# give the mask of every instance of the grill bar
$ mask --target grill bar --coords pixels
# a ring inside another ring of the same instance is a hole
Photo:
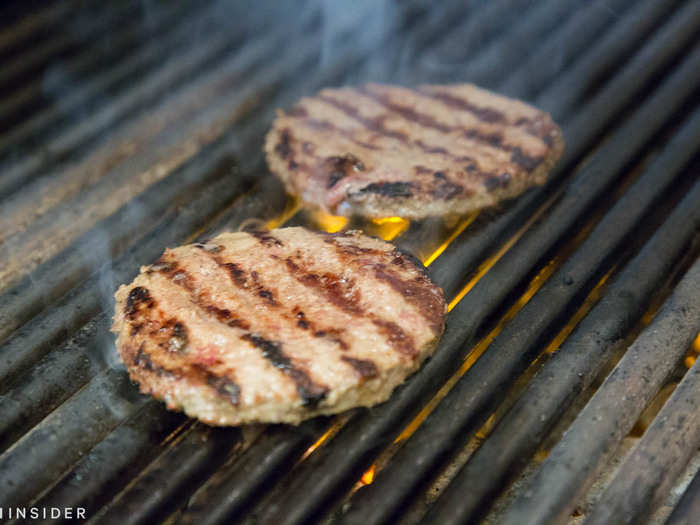
[[[547,84],[557,77],[563,65],[569,62],[589,45],[590,41],[614,22],[619,15],[624,17],[626,10],[630,8],[630,3],[623,0],[608,2],[604,0],[600,0],[593,2],[586,2],[583,8],[559,27],[537,48],[536,52],[522,62],[518,64],[514,74],[507,79],[498,89],[505,94],[518,96],[527,99],[536,95]],[[562,46],[563,37],[566,36],[566,45]],[[531,71],[537,71],[538,75],[533,75]]]
[[[0,31],[0,52],[5,53],[9,53],[20,44],[24,43],[28,37],[37,37],[37,31],[50,24],[55,24],[57,21],[62,20],[75,9],[75,2],[57,2],[52,5],[46,5],[39,9],[34,10],[31,15],[25,17],[15,23],[12,23]],[[5,23],[17,17],[18,13],[12,13],[12,8],[3,10],[1,21]]]
[[[473,45],[465,45],[461,42],[450,58],[467,62],[459,70],[460,78],[466,78],[473,82],[486,86],[496,85],[502,81],[505,72],[511,71],[522,58],[522,48],[540,40],[542,36],[549,33],[564,20],[576,19],[581,9],[581,3],[561,1],[544,1],[533,5],[513,6],[509,3],[504,4],[506,13],[498,13],[505,20],[509,10],[520,8],[528,9],[523,13],[523,19],[515,23],[512,28],[507,28],[507,38],[492,38],[489,45],[485,46],[480,52],[474,54]],[[445,73],[438,72],[437,78],[446,81],[455,81],[453,68],[449,68]],[[469,18],[470,27],[461,31],[466,34],[473,34],[478,31],[478,24]],[[448,37],[438,50],[456,46],[457,42]],[[486,19],[484,27],[493,28],[494,24]]]
[[[693,521],[700,513],[700,472],[698,472],[686,490],[678,504],[664,525],[692,525]]]
[[[0,86],[6,87],[15,83],[23,77],[47,65],[50,60],[64,55],[79,45],[77,39],[68,33],[60,33],[46,42],[41,42],[36,46],[30,48],[28,52],[18,56],[12,63],[4,64],[0,74]],[[91,17],[91,22],[82,36],[87,39],[93,38],[130,19],[137,13],[137,4],[128,3],[104,10],[100,10]]]
[[[227,468],[222,469],[194,495],[180,521],[183,524],[198,524],[223,523],[235,516],[241,516],[249,502],[262,487],[270,487],[274,483],[276,475],[289,469],[299,457],[298,451],[308,449],[328,427],[328,419],[315,419],[300,427],[298,432],[290,433],[287,428],[276,426],[269,428],[254,444],[256,454],[244,454],[239,461]]]
[[[287,523],[300,523],[310,517],[344,487],[348,487],[370,465],[376,451],[389,443],[415,414],[424,400],[435,393],[441,384],[441,378],[449,375],[466,351],[465,341],[470,338],[489,313],[507,297],[517,281],[575,225],[581,213],[560,209],[560,213],[552,214],[535,229],[530,230],[475,286],[450,314],[447,327],[436,354],[410,381],[397,389],[390,400],[369,412],[360,413],[352,425],[345,426],[330,443],[313,454],[295,473],[293,486],[285,486],[284,495],[269,496],[260,518],[272,521],[284,519]],[[619,129],[613,138],[600,148],[579,177],[580,183],[575,186],[574,210],[583,210],[615,179],[617,174],[661,127],[671,112],[677,110],[700,78],[700,49],[696,49],[650,98]],[[524,363],[517,360],[512,365],[505,360],[496,363],[496,368],[478,368],[488,373],[466,375],[473,379],[473,387],[485,377],[495,378],[496,371],[511,368],[507,375],[512,377]],[[502,382],[494,380],[488,390],[477,388],[479,399],[484,400],[497,394]],[[491,361],[490,353],[476,363]],[[330,455],[335,459],[329,463]]]
[[[167,32],[182,26],[184,18],[191,22],[198,15],[191,5],[180,4],[173,6],[169,6],[149,17],[147,24],[139,24],[126,28],[117,35],[110,39],[109,49],[104,52],[96,53],[93,48],[85,48],[76,56],[62,62],[59,67],[70,76],[83,78],[92,72],[99,71],[106,61],[122,60],[121,65],[112,71],[126,70],[132,75],[145,69],[141,68],[129,70],[125,63],[133,61],[132,56],[137,56],[143,53],[142,49],[155,47],[158,43],[175,40]],[[2,119],[2,132],[15,125],[19,118],[26,119],[51,103],[49,98],[43,95],[44,86],[42,80],[38,78],[24,83],[10,95],[0,102],[0,119]],[[135,55],[129,55],[142,43],[157,34],[159,38],[152,44],[148,43],[136,51]],[[119,77],[113,74],[110,76],[116,80],[122,80],[128,76]],[[102,94],[110,84],[102,83]],[[61,107],[66,109],[61,101]]]
[[[128,525],[153,523],[164,518],[191,493],[192,489],[213,473],[241,444],[241,431],[237,428],[211,428],[201,424],[195,424],[176,444],[155,460],[123,495],[90,519],[88,523]],[[159,488],[153,491],[154,485]]]
[[[356,493],[349,521],[379,523],[390,518],[421,484],[428,480],[453,451],[461,448],[506,395],[507,387],[527,366],[544,345],[542,334],[550,334],[565,312],[570,311],[572,303],[603,273],[613,256],[647,213],[657,207],[664,190],[672,184],[700,146],[700,109],[667,146],[664,152],[633,185],[610,211],[578,249],[576,254],[552,275],[491,344],[488,350],[456,384],[397,454],[391,464],[381,471],[373,484]],[[526,243],[532,234],[541,240],[554,224],[559,224],[563,215],[579,218],[578,205],[585,209],[589,197],[597,198],[591,179],[604,183],[615,171],[606,173],[596,161],[602,157],[594,157],[541,224],[528,231],[521,241]],[[469,293],[464,300],[473,309],[478,307]],[[447,523],[449,514],[434,517],[436,523]],[[625,164],[623,158],[621,164],[609,169],[617,170]],[[517,253],[517,244],[506,256]],[[624,125],[619,134],[630,130]],[[480,283],[471,291],[476,293]]]
[[[690,2],[655,35],[603,89],[572,118],[566,120],[564,127],[567,146],[563,157],[550,175],[550,187],[568,174],[598,136],[631,99],[639,95],[644,85],[662,70],[693,37],[700,23],[700,8],[695,2]],[[454,297],[466,281],[452,278],[455,268],[466,268],[465,277],[476,268],[479,263],[497,250],[493,247],[503,245],[520,227],[538,206],[545,202],[547,194],[544,189],[525,196],[508,211],[491,222],[475,235],[470,235],[469,231],[457,238],[431,266],[435,281],[442,287],[448,297]],[[585,84],[584,77],[591,69],[583,69],[566,74],[545,93],[536,99],[537,104],[549,110],[549,104],[556,108],[556,96],[577,90],[577,85]],[[615,39],[604,39],[587,54],[584,62],[595,62],[599,57],[608,55],[611,51],[607,46],[614,45]],[[566,118],[566,113],[552,114],[558,120]]]
[[[446,522],[475,520],[486,512],[489,501],[531,458],[556,421],[572,403],[578,394],[588,388],[613,350],[642,314],[651,297],[658,289],[700,225],[700,212],[697,208],[697,200],[700,196],[700,185],[696,184],[639,253],[609,285],[604,296],[558,350],[550,361],[546,362],[516,403],[491,431],[488,438],[453,479],[437,504],[441,511],[439,518]]]
[[[52,133],[50,137],[43,136],[42,131],[46,125],[54,126],[53,120],[65,116],[60,107],[38,115],[14,130],[0,141],[0,150],[10,147],[21,148],[16,141],[34,141],[41,140],[48,154],[23,156],[20,160],[12,160],[4,167],[0,182],[0,196],[6,196],[29,178],[40,176],[43,167],[60,164],[93,146],[100,135],[108,127],[123,123],[125,118],[157,102],[164,93],[172,92],[173,88],[188,81],[197,83],[197,75],[217,64],[226,57],[233,60],[240,59],[235,52],[251,28],[241,27],[218,28],[214,27],[201,45],[188,47],[169,61],[161,64],[146,77],[130,88],[122,91],[107,104],[92,108],[88,118],[81,119],[57,133]],[[63,107],[78,108],[85,103],[85,98],[102,91],[101,76],[95,86],[88,85],[84,89],[62,99]],[[148,48],[143,52],[147,55],[153,51]]]
[[[510,507],[503,519],[504,524],[541,524],[562,522],[575,503],[575,498],[590,482],[602,459],[615,450],[622,439],[629,433],[642,411],[684,355],[700,327],[700,263],[695,262],[650,325],[627,351],[613,371],[593,396],[543,463],[525,492]]]
[[[32,500],[38,492],[50,486],[57,478],[59,474],[71,466],[101,438],[105,436],[123,419],[145,405],[146,399],[138,394],[126,375],[121,370],[111,369],[81,390],[64,404],[59,411],[54,411],[15,444],[12,449],[0,457],[0,501],[4,507],[14,507],[23,505]],[[60,454],[56,454],[56,446],[65,442]]]
[[[612,523],[629,524],[637,523],[653,509],[652,505],[666,495],[694,453],[700,446],[700,410],[697,405],[700,401],[700,359],[687,373],[645,433],[640,442],[626,459],[612,482],[587,518],[587,522],[591,525]],[[697,319],[700,328],[700,314]],[[699,280],[700,272],[696,272]]]
[[[92,509],[100,508],[104,504],[130,479],[136,476],[148,463],[159,450],[163,441],[168,439],[176,429],[188,426],[187,419],[181,414],[167,411],[161,403],[151,400],[131,418],[119,426],[85,456],[71,472],[36,502],[37,506],[48,507],[75,507],[82,506]],[[94,464],[99,464],[101,468],[95,468]]]

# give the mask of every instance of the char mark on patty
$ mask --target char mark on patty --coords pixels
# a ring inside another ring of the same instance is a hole
[[[296,385],[300,397],[303,405],[309,408],[314,408],[327,396],[328,390],[325,386],[318,385],[310,378],[306,372],[295,366],[291,359],[284,354],[281,343],[277,341],[273,341],[256,334],[246,334],[242,338],[261,350],[263,355],[270,363],[292,379]]]
[[[378,370],[376,364],[370,360],[353,358],[348,356],[342,356],[341,359],[351,365],[362,379],[369,379],[378,376]]]
[[[141,310],[147,309],[151,309],[156,305],[155,301],[151,296],[149,290],[141,286],[136,286],[130,291],[125,304],[124,312],[127,318],[133,320]]]
[[[413,184],[408,182],[382,182],[378,183],[372,183],[364,187],[359,190],[360,193],[371,193],[393,198],[405,197],[409,197],[413,196]]]

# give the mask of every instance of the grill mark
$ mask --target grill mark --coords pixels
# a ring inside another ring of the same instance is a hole
[[[344,103],[326,95],[320,94],[316,98],[332,106],[361,123],[368,129],[379,134],[393,138],[403,143],[408,143],[408,137],[405,133],[388,129],[383,124],[384,117],[380,117],[373,119],[363,117],[356,108],[349,104]]]
[[[441,147],[428,145],[419,139],[413,140],[409,140],[408,134],[392,130],[383,125],[386,115],[371,119],[362,116],[357,109],[350,105],[335,99],[326,95],[319,94],[316,98],[332,106],[361,123],[368,129],[372,131],[388,137],[393,138],[404,144],[413,145],[428,154],[433,154],[440,153],[456,161],[467,162],[473,162],[470,157],[460,156],[456,155]],[[418,117],[421,122],[415,121],[422,125],[425,125],[431,117],[423,115],[424,116]],[[457,129],[437,123],[438,127],[441,131]],[[403,108],[405,113],[418,114],[409,108]],[[357,89],[371,97],[375,96],[373,93]],[[481,172],[485,177],[490,174],[486,172]],[[387,109],[394,109],[383,104]],[[399,110],[395,110],[400,114]],[[402,115],[406,119],[406,115]],[[477,136],[474,140],[478,140]]]
[[[435,294],[431,290],[423,278],[419,277],[413,280],[405,280],[390,272],[388,272],[386,267],[382,265],[376,265],[374,271],[376,278],[387,283],[395,290],[406,300],[416,308],[420,314],[428,323],[433,333],[438,334],[442,331],[443,326],[444,308],[444,302]]]
[[[336,275],[329,273],[321,275],[310,273],[298,273],[298,266],[288,259],[287,267],[291,269],[296,266],[293,274],[297,280],[306,286],[314,289],[321,293],[326,299],[330,303],[355,316],[359,316],[363,314],[362,310],[359,306],[359,295],[357,290],[349,294],[348,290],[352,288],[352,283],[344,284],[343,279]]]
[[[283,311],[279,314],[287,320],[296,321],[296,326],[302,329],[310,329],[315,337],[323,337],[339,345],[342,350],[346,350],[350,347],[342,338],[343,331],[335,328],[319,328],[295,308],[291,312]],[[227,326],[240,328],[249,331],[251,326],[247,320],[236,317],[227,309],[221,309],[210,304],[203,304],[200,296],[196,300],[198,305],[206,310]],[[232,263],[226,263],[218,257],[211,257],[217,264],[231,273],[231,265],[235,266],[232,273],[237,280],[233,282],[245,290],[251,290],[244,276],[244,272],[239,265]],[[257,295],[273,306],[281,306],[274,298],[273,293],[263,287],[259,280],[259,274],[255,271],[251,271],[250,274],[257,290]],[[264,246],[276,245],[274,242],[263,242]],[[266,238],[277,240],[272,236],[265,234]]]
[[[303,311],[298,306],[293,309],[294,317],[296,320],[296,326],[303,330],[308,330],[315,338],[324,338],[337,344],[341,350],[345,351],[349,350],[349,346],[342,337],[345,332],[344,330],[336,328],[317,328],[315,323],[308,319]]]
[[[440,101],[446,106],[453,109],[459,109],[470,113],[481,121],[489,123],[507,123],[507,119],[503,113],[493,108],[478,106],[465,99],[448,93],[433,91],[423,85],[415,91],[425,96]]]
[[[214,258],[215,262],[221,267],[225,269],[230,276],[232,281],[239,287],[246,287],[247,283],[244,273],[239,264],[228,262],[224,262],[218,258]]]
[[[373,361],[369,360],[353,358],[348,356],[342,356],[341,359],[352,366],[358,374],[363,380],[371,378],[378,376],[378,370],[376,365]]]
[[[167,368],[161,366],[154,363],[149,353],[145,349],[145,343],[141,343],[137,352],[132,362],[132,366],[134,366],[155,374],[160,377],[166,376],[170,377],[174,376],[173,372]]]
[[[310,408],[316,407],[328,395],[328,388],[322,385],[315,383],[304,370],[294,365],[291,359],[283,353],[281,342],[273,341],[256,334],[249,333],[242,336],[242,338],[261,350],[264,357],[273,365],[293,380],[296,385],[303,406]]]
[[[433,176],[436,182],[435,186],[431,192],[434,197],[440,199],[449,200],[459,195],[463,192],[464,188],[463,186],[454,182],[450,181],[444,173],[438,171],[433,173]]]
[[[453,156],[449,151],[442,147],[436,146],[431,146],[425,143],[421,139],[417,139],[413,142],[416,145],[426,153],[431,154],[443,154],[449,156]]]
[[[352,130],[339,127],[330,122],[323,120],[308,117],[300,120],[300,123],[305,126],[316,131],[331,132],[337,133],[354,143],[362,147],[373,150],[380,150],[380,147],[357,139],[353,134]],[[307,153],[313,153],[310,151],[304,151]]]
[[[482,132],[475,128],[463,129],[443,124],[431,116],[419,112],[412,108],[392,102],[388,96],[376,93],[363,86],[357,90],[367,96],[409,121],[414,122],[422,126],[434,129],[444,133],[449,133],[455,131],[461,131],[465,137],[501,150],[511,152],[511,162],[529,171],[533,169],[541,162],[542,157],[532,157],[525,154],[520,147],[506,143],[502,134],[497,132]]]
[[[367,86],[359,86],[357,91],[372,99],[389,110],[401,116],[406,120],[414,122],[421,126],[434,129],[444,133],[448,133],[455,130],[453,127],[440,122],[430,115],[418,112],[415,109],[392,102],[388,96],[371,91]]]
[[[291,274],[300,282],[306,286],[315,290],[326,298],[326,300],[355,317],[364,317],[371,321],[387,339],[390,346],[399,353],[413,357],[417,354],[412,338],[396,323],[379,318],[375,315],[362,309],[359,304],[360,299],[358,289],[351,294],[348,293],[348,289],[352,288],[352,282],[344,291],[342,284],[343,279],[333,274],[327,273],[322,276],[311,273],[305,273],[291,258],[287,258],[286,263]],[[349,263],[352,258],[337,242],[331,242],[335,247],[342,261]]]
[[[231,402],[234,406],[238,406],[240,401],[240,386],[234,381],[228,377],[218,376],[198,366],[197,368],[200,370],[206,383],[215,390],[218,394]]]
[[[496,132],[484,133],[473,128],[465,131],[466,137],[499,149],[512,152],[511,161],[528,171],[533,170],[543,160],[542,156],[531,157],[525,154],[520,147],[505,143],[502,135]],[[458,97],[444,93],[436,93],[419,88],[416,92],[422,95],[438,100],[447,106],[464,110],[471,113],[483,122],[508,124],[505,115],[495,109],[476,106]],[[416,122],[421,125],[445,132],[458,131],[462,129],[449,126],[439,122],[431,116],[419,113],[413,109],[393,103],[388,96],[372,92],[366,87],[361,87],[360,91],[386,107],[395,111],[406,119]],[[552,142],[551,133],[553,127],[544,125],[542,119],[530,119],[523,117],[516,122],[516,127],[521,127],[527,133],[542,140],[547,146],[551,146]]]
[[[390,346],[400,353],[410,357],[415,357],[417,353],[415,346],[411,337],[407,335],[405,331],[400,326],[393,322],[377,318],[372,316],[371,321],[379,330],[382,333],[386,336]]]
[[[328,388],[313,382],[306,372],[293,364],[290,358],[283,353],[281,343],[269,340],[250,332],[250,323],[244,319],[236,318],[230,310],[221,308],[215,305],[201,294],[197,295],[191,292],[191,299],[197,307],[211,314],[219,322],[229,327],[239,328],[245,332],[240,338],[250,342],[256,347],[261,349],[264,357],[294,381],[303,405],[313,408],[327,396]],[[232,400],[234,392],[237,400],[240,393],[240,387],[226,378],[216,378],[216,384],[212,384],[207,378],[206,382],[221,394]],[[220,383],[224,379],[227,383]],[[224,387],[224,394],[220,391]],[[217,257],[212,257],[216,262]]]

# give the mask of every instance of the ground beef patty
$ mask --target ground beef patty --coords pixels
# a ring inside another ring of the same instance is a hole
[[[117,349],[133,380],[139,383],[142,391],[165,401],[167,406],[214,425],[233,425],[250,422],[298,422],[313,415],[334,413],[358,406],[368,406],[382,401],[431,353],[443,330],[446,307],[442,291],[430,281],[415,262],[388,243],[357,233],[323,234],[296,227],[257,233],[225,233],[207,242],[168,249],[157,263],[143,268],[135,280],[117,291],[113,331],[118,334]]]
[[[518,195],[530,186],[544,183],[547,174],[562,154],[564,143],[559,129],[546,113],[519,101],[503,97],[469,84],[421,86],[415,89],[393,86],[370,84],[356,88],[324,89],[314,97],[302,99],[287,112],[280,111],[266,140],[265,149],[270,169],[281,178],[290,193],[332,214],[377,217],[398,216],[415,219],[431,216],[463,214]]]

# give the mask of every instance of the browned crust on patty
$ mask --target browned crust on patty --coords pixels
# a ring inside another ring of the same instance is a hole
[[[225,234],[209,241],[167,250],[157,263],[144,268],[135,281],[118,289],[113,330],[118,334],[117,349],[133,380],[139,383],[142,390],[166,401],[170,409],[179,409],[210,424],[227,425],[256,421],[297,423],[306,418],[381,402],[429,355],[444,328],[445,303],[441,290],[430,282],[423,271],[390,244],[355,232],[332,235],[312,232],[302,228],[288,228],[266,232]]]
[[[353,88],[325,89],[313,97],[303,98],[287,112],[280,112],[266,140],[265,149],[269,166],[282,180],[289,192],[329,213],[348,216],[356,214],[369,217],[398,216],[410,218],[466,213],[518,195],[528,187],[544,183],[548,173],[562,154],[564,145],[560,130],[546,113],[519,101],[497,95],[470,84],[420,86],[415,89],[374,84]]]

